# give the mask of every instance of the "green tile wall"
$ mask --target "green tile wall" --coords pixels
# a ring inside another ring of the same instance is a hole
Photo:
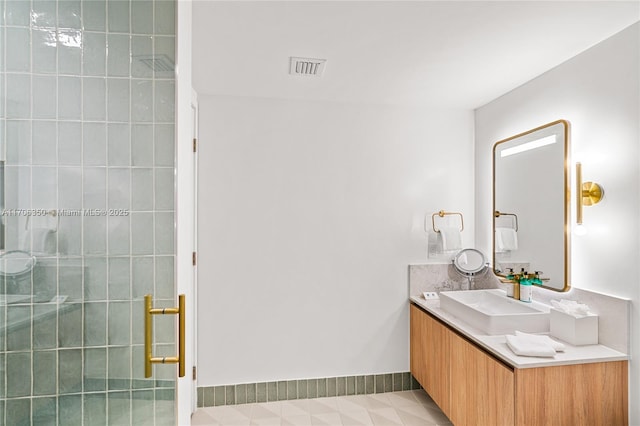
[[[33,296],[32,301],[0,307],[0,426],[80,425],[85,426],[174,424],[175,367],[154,367],[154,379],[144,379],[142,314],[144,294],[153,293],[158,305],[175,305],[174,188],[175,152],[175,80],[173,71],[154,71],[137,58],[161,54],[175,61],[175,0],[0,0],[0,160],[4,162],[4,208],[56,210],[63,213],[54,218],[56,248],[46,255],[39,254],[32,273],[17,280],[0,277],[0,293]],[[26,239],[25,217],[5,217],[4,250],[30,250],[35,246]],[[163,329],[159,320],[155,327],[156,352],[168,355],[175,351],[175,329]],[[57,295],[67,297],[60,311],[47,302]],[[93,217],[82,214],[89,210],[121,212]],[[31,227],[44,227],[43,223],[31,218]]]
[[[418,389],[422,388],[409,371],[379,375],[351,376],[268,382],[206,387],[198,387],[198,407],[203,407],[288,400],[379,393]]]

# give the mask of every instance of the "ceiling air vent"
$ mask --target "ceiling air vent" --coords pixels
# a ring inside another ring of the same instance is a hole
[[[325,67],[326,59],[303,58],[297,57],[290,57],[290,74],[294,75],[313,76],[321,76],[323,72]]]

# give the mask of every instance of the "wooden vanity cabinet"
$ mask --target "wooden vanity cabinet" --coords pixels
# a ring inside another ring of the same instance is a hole
[[[456,426],[490,426],[515,425],[519,426],[580,425],[621,426],[628,425],[628,361],[618,361],[518,369],[507,365],[456,332],[412,303],[410,309],[410,366],[413,375],[442,410]]]
[[[628,361],[623,361],[606,362],[525,369],[516,369],[516,395],[523,395],[516,409],[516,426],[556,425],[579,425],[628,426]]]
[[[434,401],[445,413],[449,411],[450,403],[449,375],[450,367],[450,342],[451,332],[439,322],[413,305],[411,305],[410,350],[410,368],[413,375]]]
[[[514,370],[506,366],[455,333],[450,332],[451,367],[450,372],[450,412],[448,416],[453,423],[458,426],[499,425],[514,425]]]

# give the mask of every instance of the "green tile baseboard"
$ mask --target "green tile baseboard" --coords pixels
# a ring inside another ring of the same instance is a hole
[[[375,375],[364,375],[267,382],[203,387],[198,387],[198,407],[204,407],[289,400],[379,393],[408,390],[421,389],[420,385],[410,372],[400,372]]]

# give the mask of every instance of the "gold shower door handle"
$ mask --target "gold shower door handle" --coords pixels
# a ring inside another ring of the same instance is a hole
[[[153,308],[153,300],[152,295],[148,294],[145,297],[145,378],[152,377],[152,364],[173,364],[177,363],[179,368],[179,377],[185,377],[185,294],[179,295],[179,306],[175,308]],[[178,342],[179,352],[178,356],[168,357],[154,357],[152,353],[153,327],[153,315],[170,315],[177,314],[179,322]]]

